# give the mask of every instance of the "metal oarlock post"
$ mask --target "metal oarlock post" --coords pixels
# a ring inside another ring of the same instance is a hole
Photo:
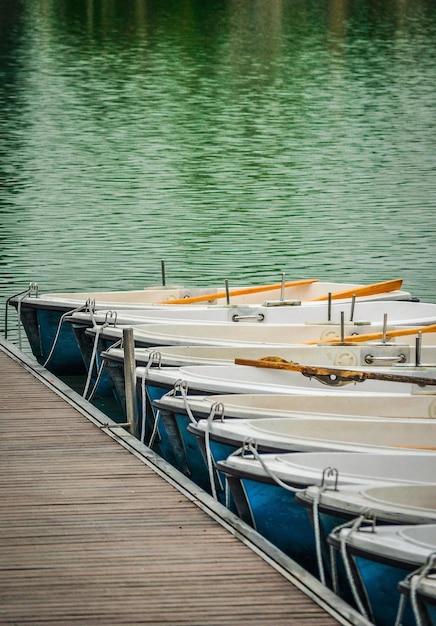
[[[162,286],[166,286],[166,281],[165,266],[165,262],[162,258],[161,263],[161,268],[162,282]]]
[[[352,298],[350,314],[350,321],[353,322],[354,320],[354,312],[355,308],[356,296],[357,295],[353,294]]]
[[[415,341],[415,364],[418,368],[421,364],[421,357],[422,337],[422,331],[419,331]]]
[[[382,343],[386,343],[387,337],[387,315],[385,312],[383,319],[383,328],[382,339]]]

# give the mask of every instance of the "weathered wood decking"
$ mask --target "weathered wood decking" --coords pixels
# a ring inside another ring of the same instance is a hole
[[[226,625],[243,621],[251,624],[300,625],[368,624],[365,620],[292,562],[121,428],[101,428],[111,421],[2,338],[0,341],[0,623],[13,625],[112,624],[189,624]]]

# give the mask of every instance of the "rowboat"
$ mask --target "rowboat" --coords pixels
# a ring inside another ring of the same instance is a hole
[[[204,452],[205,458],[210,459],[209,467],[226,458],[244,445],[246,441],[253,441],[259,452],[265,453],[333,451],[338,452],[384,452],[396,454],[400,449],[429,449],[429,442],[436,425],[434,420],[425,420],[363,417],[358,419],[354,417],[281,417],[250,419],[222,419],[220,413],[221,406],[214,405],[210,418],[190,423],[186,429],[197,438],[197,444]]]
[[[215,412],[217,418],[227,421],[237,419],[293,418],[312,417],[324,418],[339,417],[355,418],[373,416],[385,418],[406,419],[432,419],[436,417],[436,398],[431,395],[414,396],[403,394],[342,394],[333,391],[320,395],[240,394],[200,396],[188,394],[183,384],[179,384],[172,394],[163,395],[160,399],[153,402],[153,406],[159,419],[164,421],[162,428],[168,428],[172,434],[167,445],[177,441],[179,456],[179,467],[189,475],[192,480],[207,490],[212,491],[211,477],[206,463],[202,438],[198,439],[188,426],[202,420],[207,420]]]
[[[123,326],[133,326],[136,344],[143,347],[154,345],[227,345],[231,343],[263,342],[272,343],[297,343],[292,336],[293,331],[300,332],[299,343],[306,341],[326,341],[341,340],[341,330],[345,337],[378,333],[381,339],[383,330],[390,331],[402,327],[427,327],[427,332],[436,322],[436,304],[416,302],[382,301],[378,302],[360,302],[356,309],[361,313],[359,317],[353,312],[351,303],[326,305],[322,303],[310,303],[288,308],[259,306],[249,307],[220,306],[204,307],[172,307],[143,310],[132,315],[123,310],[92,312],[76,312],[66,318],[73,325],[85,328],[98,327],[104,336],[115,341],[121,337]],[[283,329],[286,327],[291,332],[283,340]],[[256,342],[256,332],[259,337]]]
[[[228,324],[205,324],[199,323],[193,324],[187,323],[176,326],[190,327],[192,333],[202,336],[214,337],[220,331],[227,336],[235,336],[235,341],[228,340],[229,347],[238,348],[258,346],[262,339],[275,339],[282,342],[285,334],[290,343],[275,344],[268,342],[268,347],[276,349],[288,348],[303,337],[311,338],[338,332],[332,325],[327,327],[315,325],[299,326],[288,325],[268,324],[259,328],[259,332],[255,332],[252,325],[242,323],[233,328]],[[73,330],[82,359],[90,378],[96,380],[100,371],[98,390],[99,395],[112,395],[113,389],[109,371],[105,371],[102,366],[108,363],[107,359],[103,361],[100,356],[103,352],[108,353],[113,345],[122,341],[125,327],[100,325],[89,328],[73,323]],[[153,348],[157,345],[153,336],[153,328],[163,329],[164,332],[159,332],[159,339],[164,341],[165,333],[174,326],[164,323],[156,324],[133,326],[134,343],[139,347]],[[385,346],[381,351],[387,355],[398,354],[398,349]],[[352,329],[356,334],[363,331],[361,326],[357,326]],[[405,345],[405,349],[398,358],[403,360],[408,351]],[[245,335],[254,341],[250,342],[239,341]],[[411,327],[408,332],[416,332],[417,327]],[[424,328],[429,329],[436,328],[432,325]],[[225,347],[223,343],[214,347]],[[112,372],[113,375],[121,372]],[[262,345],[266,346],[265,340]]]
[[[416,485],[412,487],[405,485],[386,484],[385,486],[368,486],[364,487],[348,486],[339,487],[334,491],[328,488],[324,489],[314,486],[309,487],[296,495],[296,501],[306,508],[319,536],[318,543],[320,550],[325,551],[330,535],[334,530],[363,516],[369,516],[376,519],[378,524],[427,524],[436,522],[436,507],[435,503],[436,485]],[[342,577],[339,583],[344,593],[348,586]],[[408,449],[424,449],[425,446],[416,446],[412,440]]]
[[[273,324],[257,325],[242,323],[237,324],[215,323],[210,324],[196,323],[192,324],[186,323],[171,324],[165,323],[132,326],[135,346],[145,348],[161,347],[192,346],[213,348],[224,347],[255,347],[261,345],[265,346],[266,354],[274,354],[273,350],[304,344],[310,345],[329,344],[353,345],[360,343],[379,343],[385,345],[399,342],[415,348],[418,335],[420,332],[422,347],[436,345],[436,325],[401,327],[372,326],[370,333],[367,326],[355,325],[351,327],[346,324],[345,328],[351,334],[345,334],[343,342],[340,337],[341,326],[329,324]],[[124,326],[103,325],[85,329],[88,345],[84,341],[80,342],[84,353],[91,351],[97,339],[100,353],[106,350],[123,337]]]
[[[242,323],[236,325],[228,323],[157,323],[132,326],[135,347],[147,348],[162,347],[190,346],[216,348],[220,347],[245,348],[263,345],[268,351],[290,347],[306,341],[311,344],[328,343],[335,340],[340,332],[340,327],[336,325],[312,324],[303,325],[281,324],[273,324],[257,325]],[[125,326],[99,325],[92,328],[78,328],[74,324],[73,329],[84,363],[88,362],[93,351],[101,353],[122,340]],[[420,328],[414,326],[407,329],[408,338],[400,343],[413,344]],[[429,344],[436,341],[435,325],[425,326],[425,337],[430,336],[435,339],[428,340]],[[355,325],[351,327],[346,326],[355,338],[365,331],[363,326]],[[379,327],[379,337],[383,335],[382,327]]]
[[[357,488],[348,486],[341,487],[336,490],[325,489],[320,494],[320,489],[314,486],[307,489],[297,495],[297,500],[312,512],[315,506],[323,529],[326,536],[335,528],[364,514],[375,516],[380,524],[419,524],[436,522],[435,490],[429,490],[423,487],[408,488],[407,486],[387,485],[382,487]],[[427,445],[417,445],[411,440],[409,445],[404,443],[403,450],[430,450],[431,446]]]
[[[311,365],[354,366],[372,364],[376,366],[391,363],[415,363],[417,358],[416,347],[398,343],[373,343],[369,345],[362,343],[348,346],[323,344],[317,345],[276,345],[272,351],[275,359]],[[147,348],[134,348],[135,365],[139,367],[180,367],[192,365],[232,365],[237,358],[253,360],[266,358],[268,349],[263,343],[253,344],[243,346],[192,346],[188,345],[170,346],[155,346]],[[110,345],[105,351],[102,346],[94,352],[99,355],[98,367],[104,365],[114,387],[122,391],[124,387],[124,349],[115,344]],[[436,347],[424,345],[421,349],[421,363],[436,362]],[[93,351],[90,344],[85,351],[82,343],[82,354],[89,367]],[[93,347],[96,335],[90,332]],[[99,386],[99,394],[103,393]]]
[[[71,327],[87,370],[91,364],[92,355],[99,354],[117,342],[122,340],[124,328],[133,326],[135,345],[139,347],[153,347],[157,345],[191,345],[223,347],[227,345],[249,345],[253,343],[283,343],[285,337],[288,344],[304,341],[313,342],[332,340],[348,335],[355,336],[370,332],[378,332],[382,335],[397,326],[367,321],[335,323],[327,320],[319,324],[309,320],[304,323],[291,323],[292,316],[286,315],[283,308],[249,307],[179,307],[143,310],[140,318],[118,311],[106,312],[77,312],[65,317],[65,323]],[[381,309],[396,315],[395,323],[411,324],[407,329],[417,328],[418,320],[426,323],[436,319],[436,306],[419,303],[389,302]],[[362,303],[371,305],[372,311],[367,311],[376,319],[384,318],[380,310],[377,315],[375,303]],[[426,331],[436,329],[436,325],[426,325]],[[297,321],[301,316],[302,308],[298,316],[293,316]],[[182,333],[175,339],[174,333]]]
[[[165,395],[153,403],[159,409],[187,416],[189,414],[197,421],[208,418],[214,405],[220,404],[220,419],[250,419],[283,418],[316,416],[321,417],[367,417],[417,419],[436,419],[436,397],[432,394],[415,395],[409,394],[378,394],[366,393],[342,394],[332,390],[321,395],[305,394],[294,395],[284,394],[229,394],[204,396],[187,394],[179,395]]]
[[[130,318],[130,325],[133,325],[135,345],[139,347],[151,347],[159,345],[242,346],[260,342],[280,345],[307,342],[313,343],[326,342],[347,337],[362,338],[370,333],[383,338],[391,333],[399,333],[397,326],[406,326],[401,332],[408,333],[410,341],[414,329],[424,328],[426,336],[432,335],[431,330],[436,330],[436,325],[428,323],[436,320],[436,305],[421,303],[399,302],[363,302],[359,308],[363,309],[366,320],[344,322],[343,311],[335,309],[322,321],[327,312],[324,305],[293,308],[290,315],[282,308],[257,307],[250,312],[245,308],[212,307],[204,309],[192,307],[183,308],[179,307],[163,310],[148,310],[149,317]],[[89,370],[92,355],[99,354],[122,338],[128,317],[120,318],[117,311],[105,314],[77,312],[65,318],[71,326],[84,363]],[[387,324],[388,315],[393,317],[392,323]],[[340,323],[335,323],[336,318],[341,319]],[[176,317],[183,314],[183,320]],[[174,316],[173,323],[168,322]],[[148,324],[141,323],[148,319]]]
[[[211,451],[216,462],[221,461],[243,446],[244,442],[248,440],[254,442],[259,452],[279,453],[286,452],[334,451],[339,452],[383,452],[395,454],[399,451],[408,449],[433,451],[432,440],[436,431],[436,420],[431,420],[382,418],[326,417],[310,417],[306,418],[274,418],[215,420],[201,420],[188,426],[189,430],[202,441],[202,447],[209,442]]]
[[[434,379],[428,379],[431,384],[427,385],[385,380],[374,380],[370,379],[359,382],[348,381],[343,384],[338,377],[332,379],[328,376],[321,376],[319,380],[312,375],[308,378],[297,371],[255,368],[241,365],[220,366],[196,366],[156,368],[136,368],[137,391],[140,397],[138,403],[142,408],[142,424],[154,417],[148,410],[148,406],[161,399],[164,394],[174,395],[176,389],[182,385],[192,395],[241,394],[278,394],[296,396],[309,394],[324,397],[328,391],[343,395],[379,394],[408,395],[412,393],[422,395],[435,393]],[[165,429],[162,427],[162,435],[165,440]],[[252,420],[253,425],[260,420]],[[168,440],[169,450],[171,445]]]
[[[274,358],[299,363],[318,365],[357,366],[371,364],[375,366],[391,363],[415,363],[417,358],[417,347],[401,343],[373,343],[369,345],[365,344],[332,345],[328,343],[317,345],[270,345]],[[243,345],[215,346],[189,346],[191,345],[137,347],[134,353],[136,366],[148,367],[153,364],[160,367],[173,366],[217,364],[221,365],[234,363],[235,359],[260,359],[265,357],[268,347],[262,342]],[[86,367],[105,368],[106,378],[101,377],[98,389],[100,395],[111,395],[117,387],[119,397],[124,385],[124,349],[118,347],[114,336],[94,328],[77,338]],[[425,346],[420,349],[420,362],[425,363],[436,362],[436,348],[432,346]],[[123,336],[119,330],[120,341]]]
[[[246,322],[265,325],[269,323],[280,324],[316,324],[340,326],[342,317],[346,326],[370,326],[374,324],[382,326],[385,315],[391,326],[433,325],[436,321],[436,304],[410,301],[383,300],[375,301],[366,301],[346,300],[348,301],[318,302],[306,302],[294,301],[286,306],[273,306],[269,303],[228,305],[223,304],[207,305],[175,305],[169,306],[155,305],[134,309],[126,309],[120,306],[106,309],[73,312],[67,319],[71,322],[89,327],[98,324],[104,324],[112,319],[113,325],[128,326],[155,323],[182,323],[186,322],[235,323]],[[337,330],[331,337],[340,337]]]
[[[416,353],[415,346],[398,342],[374,343],[349,344],[345,347],[339,343],[335,345],[330,344],[304,345],[300,344],[286,345],[278,345],[274,348],[272,356],[277,359],[310,365],[328,365],[342,367],[355,367],[368,365],[381,366],[391,363],[401,363],[412,364],[416,362]],[[162,367],[181,367],[191,365],[233,365],[236,359],[247,359],[251,360],[262,359],[269,355],[267,346],[263,343],[252,344],[245,346],[194,346],[190,345],[164,346],[160,345],[146,348],[135,348],[134,353],[136,366],[148,366],[150,359]],[[109,363],[117,363],[122,364],[124,360],[124,348],[111,346],[105,351],[101,352],[100,357]],[[421,363],[436,363],[436,346],[423,346],[421,353]]]
[[[191,288],[173,287],[151,288],[137,291],[121,292],[96,292],[40,294],[36,284],[31,284],[29,289],[7,299],[6,312],[11,305],[18,313],[19,342],[21,343],[21,327],[23,326],[32,351],[37,360],[53,372],[58,374],[83,373],[83,363],[70,326],[63,324],[64,317],[82,309],[103,310],[107,311],[120,308],[138,311],[159,305],[166,306],[169,302],[183,304],[189,306],[205,302],[209,304],[223,301],[223,292],[228,303],[237,304],[257,304],[265,301],[282,305],[302,300],[319,301],[327,300],[328,293],[333,300],[344,301],[357,299],[410,299],[410,293],[401,291],[402,279],[365,286],[335,283],[322,283],[314,279],[303,280],[250,287],[221,291],[217,288]],[[5,331],[8,334],[8,324],[6,316]]]
[[[6,315],[9,305],[16,309],[18,316],[18,337],[21,349],[21,331],[23,327],[33,354],[39,362],[56,374],[83,373],[84,368],[80,352],[70,326],[63,323],[65,317],[74,311],[101,308],[108,309],[119,306],[135,308],[153,305],[157,302],[211,291],[207,289],[172,287],[148,288],[136,291],[103,292],[59,293],[40,294],[36,284],[32,283],[27,290],[8,299],[6,303]],[[8,324],[6,316],[5,334],[8,335]]]
[[[159,345],[192,345],[220,347],[229,346],[240,347],[258,345],[260,341],[272,348],[295,344],[304,340],[308,343],[330,343],[337,337],[351,339],[355,342],[359,339],[381,337],[384,355],[389,349],[384,344],[392,337],[403,337],[416,344],[416,336],[419,332],[427,338],[435,336],[436,325],[408,326],[404,328],[388,327],[385,313],[383,326],[370,325],[366,322],[353,322],[345,325],[342,318],[340,326],[332,322],[321,324],[307,322],[303,324],[270,324],[260,325],[241,322],[236,324],[212,322],[208,323],[200,318],[203,312],[195,310],[192,315],[198,315],[198,320],[191,324],[188,319],[184,323],[169,324],[162,318],[159,324],[133,325],[134,344],[140,347],[153,347]],[[92,376],[92,369],[99,360],[99,355],[118,341],[122,340],[125,326],[109,323],[93,325],[90,329],[91,320],[83,321],[81,312],[66,318],[71,324],[82,358],[82,362],[88,371],[88,376]],[[99,384],[99,393],[111,394],[113,390],[109,377],[104,372]],[[407,318],[412,312],[403,310],[403,322],[415,321],[419,318]],[[399,302],[390,303],[381,303],[387,306],[395,305],[399,316],[398,306],[410,303]],[[419,320],[430,321],[427,308]],[[375,303],[361,303],[365,306],[369,304],[374,308]],[[368,328],[373,332],[368,335]],[[417,306],[422,303],[412,303]],[[418,310],[414,309],[415,316]]]
[[[401,595],[401,585],[405,579],[419,575],[420,571],[431,568],[436,552],[436,520],[433,509],[433,523],[422,525],[377,525],[373,521],[356,521],[351,527],[333,532],[329,538],[330,544],[341,553],[346,565],[350,586],[353,590],[356,603],[362,614],[378,626],[400,623],[404,626],[415,626],[419,624],[430,624],[426,616],[422,622],[423,613],[419,614],[419,609],[410,602],[402,603],[406,596]],[[422,486],[422,491],[434,498],[435,485]]]
[[[324,395],[333,389],[342,394],[363,393],[416,393],[421,395],[425,393],[434,393],[434,378],[428,378],[428,384],[424,385],[424,377],[419,381],[419,385],[412,382],[393,382],[368,378],[359,382],[351,381],[342,381],[338,375],[333,377],[321,375],[318,380],[315,372],[306,377],[298,371],[252,367],[243,365],[225,365],[209,366],[197,366],[157,368],[136,368],[136,376],[139,384],[145,378],[146,389],[151,401],[157,400],[165,393],[172,391],[177,381],[183,381],[191,393],[200,395],[246,393],[265,394],[308,395]]]
[[[304,509],[295,499],[296,493],[313,485],[333,489],[347,485],[375,485],[388,482],[397,484],[430,483],[434,481],[433,475],[436,461],[435,453],[420,453],[401,452],[395,455],[383,453],[368,454],[340,452],[269,454],[259,454],[254,446],[244,446],[243,450],[217,463],[217,470],[225,477],[236,511],[241,518],[283,551],[326,583],[327,579],[324,562],[319,560],[316,549],[316,539],[311,522]]]

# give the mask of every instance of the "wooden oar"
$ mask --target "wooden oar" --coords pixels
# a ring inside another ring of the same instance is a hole
[[[362,382],[369,379],[396,382],[411,383],[421,385],[436,385],[436,378],[415,377],[407,374],[392,374],[384,372],[351,370],[303,365],[282,359],[277,359],[273,357],[266,357],[256,360],[237,358],[235,360],[235,364],[265,368],[274,369],[286,370],[299,372],[310,378],[315,377],[328,384],[338,385],[342,382]]]
[[[401,289],[403,279],[395,279],[393,280],[357,287],[335,292],[330,295],[332,299],[352,298],[354,294],[357,297],[369,296]],[[328,294],[307,300],[305,302],[312,302],[328,300]]]
[[[388,339],[395,337],[407,336],[420,333],[418,332],[425,333],[436,332],[436,324],[417,327],[403,328],[388,330],[384,334],[382,331],[378,332],[358,335],[353,335],[345,336],[343,343],[340,338],[334,339],[330,338],[311,340],[303,343],[305,345],[314,345],[326,343],[332,344],[351,343],[374,341],[383,338],[384,336]]]
[[[286,288],[291,287],[306,285],[318,282],[318,279],[304,279],[290,282],[273,284],[234,289],[229,291],[229,296],[231,297],[264,292],[279,289],[282,287]],[[184,298],[164,301],[158,304],[191,304],[225,298],[228,295],[226,291],[206,294]]]

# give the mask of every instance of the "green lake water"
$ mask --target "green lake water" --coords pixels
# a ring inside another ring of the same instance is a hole
[[[404,287],[423,300],[436,302],[435,251],[436,215],[436,5],[434,0],[31,0],[0,0],[0,307],[4,307],[4,299],[36,281],[41,291],[100,289],[135,289],[160,282],[161,259],[165,259],[167,282],[192,285],[279,282],[283,271],[288,279],[312,277],[324,280],[367,282],[403,277]]]

